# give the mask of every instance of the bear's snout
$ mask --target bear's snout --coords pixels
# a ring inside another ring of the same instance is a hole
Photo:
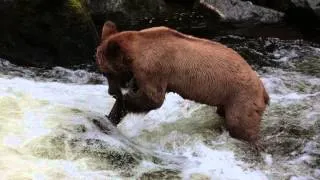
[[[117,97],[117,90],[109,87],[108,91],[109,95],[115,98]]]

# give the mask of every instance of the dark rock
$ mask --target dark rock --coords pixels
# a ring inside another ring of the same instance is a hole
[[[168,169],[162,169],[164,170],[160,170],[151,172],[144,173],[137,179],[142,180],[174,180],[178,180],[182,179],[182,178],[179,171],[176,171]]]
[[[211,38],[218,35],[226,35],[231,34],[252,37],[278,37],[282,39],[291,39],[304,38],[304,35],[308,35],[310,40],[320,39],[315,33],[308,33],[309,31],[298,32],[297,30],[287,26],[283,21],[284,17],[282,12],[255,5],[248,1],[234,0],[138,0],[111,0],[107,1],[95,0],[59,0],[55,1],[45,0],[0,0],[0,20],[1,24],[0,33],[0,57],[7,59],[16,64],[21,65],[44,67],[53,66],[62,66],[67,67],[91,63],[95,70],[94,57],[95,49],[99,40],[99,36],[103,23],[107,20],[112,20],[117,24],[120,30],[136,30],[156,26],[167,26],[188,34],[206,38]],[[319,12],[319,5],[314,1],[301,0],[291,1],[287,0],[271,1],[256,1],[251,2],[285,12],[289,18],[288,22],[292,24],[307,23],[305,17],[314,17],[315,12]],[[314,13],[309,16],[297,14],[299,8]],[[317,29],[320,23],[308,24],[307,29]],[[307,4],[298,2],[309,2]]]
[[[10,1],[2,1],[0,4],[0,20],[1,24],[0,33],[0,56],[20,65],[37,66],[47,66],[60,65],[65,66],[84,63],[93,62],[94,49],[97,43],[97,35],[94,24],[92,23],[91,18],[83,5],[81,0],[59,0],[55,1],[45,0],[36,0],[32,1],[24,0],[14,0]]]
[[[193,8],[194,1],[187,0],[189,1],[184,2],[177,0],[141,0],[131,1],[127,0],[119,1],[115,0],[107,1],[91,0],[87,0],[88,6],[98,28],[100,31],[103,24],[106,20],[111,20],[116,23],[120,30],[137,30],[139,29],[162,25],[174,28],[181,31],[191,33],[200,33],[207,28],[206,23],[204,17],[202,13]]]
[[[128,29],[131,29],[140,25],[141,22],[145,20],[152,21],[154,17],[156,17],[165,12],[166,7],[164,0],[137,0],[133,1],[123,0],[125,1],[113,0],[104,1],[98,0],[87,0],[87,3],[92,15],[99,21],[99,20],[103,22],[107,19],[109,19],[117,23],[118,26]]]
[[[194,35],[200,37],[211,38],[216,35],[234,34],[255,37],[260,36],[267,37],[271,36],[278,37],[287,36],[294,37],[298,37],[297,32],[293,31],[282,24],[282,13],[265,8],[253,5],[249,2],[244,3],[240,0],[232,4],[231,1],[219,1],[224,9],[234,8],[237,12],[229,12],[227,19],[223,19],[215,12],[207,9],[196,0],[189,0],[183,3],[181,0],[158,0],[153,3],[145,0],[143,4],[138,1],[119,1],[117,4],[116,1],[108,1],[88,0],[88,5],[94,20],[97,25],[97,29],[100,31],[104,22],[107,20],[112,20],[118,25],[120,30],[137,30],[154,26],[167,26],[178,30],[182,32]],[[250,11],[247,11],[247,5],[250,4]]]
[[[273,9],[275,9],[282,12],[286,11],[289,7],[290,5],[290,1],[292,0],[249,0],[253,3],[261,6],[267,7]],[[244,1],[246,0],[242,0]]]
[[[259,5],[274,9],[284,12],[288,11],[290,9],[311,10],[314,14],[315,15],[320,18],[320,1],[318,0],[251,0],[252,3]]]
[[[255,39],[244,38],[235,36],[223,36],[221,37],[216,37],[215,40],[227,45],[227,46],[232,48],[240,54],[254,69],[258,70],[262,68],[263,67],[279,67],[281,64],[277,62],[273,59],[273,52],[279,48],[277,44],[280,44],[279,40],[268,38],[270,39],[265,39],[261,38]]]
[[[255,4],[263,6],[281,11],[285,13],[285,18],[289,25],[298,28],[304,35],[306,39],[317,42],[320,42],[320,0],[250,0]]]
[[[251,23],[255,24],[266,23],[270,24],[273,23],[278,23],[282,21],[284,14],[278,11],[270,9],[255,5],[248,1],[234,0],[200,0],[199,3],[208,10],[217,15],[221,20],[226,22],[245,23]]]
[[[306,41],[300,40],[282,40],[278,38],[247,38],[231,35],[226,36],[218,36],[213,39],[218,41],[232,48],[245,58],[249,64],[253,66],[256,70],[260,70],[264,67],[275,67],[279,68],[284,69],[290,72],[293,71],[298,71],[302,73],[319,77],[320,75],[320,53],[317,49],[320,45]],[[312,91],[307,93],[313,93]]]
[[[288,26],[285,21],[284,13],[274,10],[260,6],[255,5],[248,1],[234,0],[199,0],[196,4],[198,11],[203,12],[205,21],[208,31],[213,35],[235,35],[251,37],[277,37],[283,39],[295,39],[304,37],[299,31]]]
[[[286,13],[288,19],[294,22],[303,23],[301,22],[308,23],[308,20],[320,20],[320,0],[251,0],[252,3],[259,5],[278,10]]]
[[[118,24],[120,30],[137,30],[154,26],[167,26],[178,30],[184,33],[195,35],[199,37],[211,38],[217,35],[226,35],[231,34],[252,37],[277,37],[283,39],[300,39],[309,34],[291,26],[286,23],[284,13],[279,11],[252,4],[251,2],[238,0],[189,0],[185,1],[179,0],[159,0],[153,1],[149,0],[141,2],[143,0],[130,1],[126,0],[120,1],[113,0],[109,1],[87,0],[98,30],[100,30],[105,20],[111,20]],[[274,4],[281,4],[285,0],[280,0]],[[307,40],[315,40],[311,38]]]

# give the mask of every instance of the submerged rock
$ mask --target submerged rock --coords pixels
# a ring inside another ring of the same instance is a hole
[[[127,149],[114,144],[111,138],[106,140],[90,138],[80,138],[77,136],[85,135],[86,131],[86,127],[83,125],[79,125],[74,127],[67,127],[72,128],[67,131],[58,131],[55,133],[49,134],[40,138],[35,139],[29,142],[25,145],[24,149],[31,154],[36,157],[55,160],[62,159],[71,159],[75,161],[83,161],[88,164],[90,164],[90,169],[93,170],[102,170],[100,169],[118,171],[124,175],[132,175],[132,171],[134,170],[134,167],[138,165],[142,159],[142,155],[134,151],[128,147]]]
[[[181,180],[182,178],[179,174],[180,172],[168,169],[163,169],[165,170],[161,170],[150,172],[145,173],[141,175],[138,179],[141,180]]]
[[[307,57],[309,58],[305,58],[300,61],[296,63],[296,69],[301,72],[308,74],[313,75],[317,77],[320,77],[320,57]]]

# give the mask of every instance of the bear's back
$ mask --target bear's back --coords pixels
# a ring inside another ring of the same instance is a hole
[[[151,54],[155,52],[165,58],[159,58],[160,61],[168,61],[168,63],[172,63],[172,60],[176,60],[182,63],[186,63],[191,66],[194,65],[198,65],[200,69],[202,65],[203,66],[215,68],[218,67],[225,68],[234,69],[234,71],[243,71],[247,72],[252,70],[248,63],[237,52],[221,43],[184,34],[169,28],[165,27],[154,27],[139,31],[138,30],[137,36],[139,36],[137,41],[140,42],[138,46],[144,54]]]
[[[245,60],[236,52],[232,49],[220,43],[187,35],[176,31],[166,27],[156,27],[143,30],[137,33],[138,39],[142,43],[138,46],[145,57],[154,57],[152,58],[139,58],[139,65],[144,64],[149,68],[153,67],[161,70],[156,74],[162,76],[168,75],[168,86],[169,90],[177,92],[187,99],[201,99],[212,103],[213,99],[217,100],[224,96],[229,96],[229,95],[240,91],[239,87],[252,94],[256,92],[255,87],[258,87],[260,82],[256,74]],[[233,90],[236,92],[229,92],[224,89],[215,87],[225,87],[229,85],[229,91]],[[200,91],[195,87],[202,87]],[[210,99],[206,95],[211,94]]]
[[[163,26],[158,26],[160,27],[155,27],[149,28],[139,31],[138,32],[139,35],[143,37],[147,41],[160,41],[162,40],[166,42],[166,44],[170,44],[170,43],[174,42],[178,45],[182,45],[177,48],[182,48],[188,46],[192,49],[197,50],[209,50],[212,52],[223,52],[215,54],[218,56],[221,55],[230,57],[230,60],[234,60],[246,62],[237,52],[230,48],[218,42],[206,39],[195,37],[194,36],[181,33],[173,29]],[[145,44],[149,45],[152,43],[146,43]]]

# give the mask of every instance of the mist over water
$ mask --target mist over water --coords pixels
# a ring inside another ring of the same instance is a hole
[[[253,64],[270,94],[271,102],[265,113],[261,126],[263,141],[266,151],[259,156],[245,143],[231,138],[223,127],[223,119],[215,115],[215,108],[184,99],[173,93],[167,93],[165,102],[161,108],[145,114],[128,114],[116,128],[103,117],[109,112],[115,100],[107,94],[107,80],[100,74],[83,69],[68,69],[57,67],[48,70],[16,66],[0,58],[0,179],[195,179],[231,179],[255,180],[274,179],[303,179],[314,180],[320,177],[320,49],[304,42],[288,41],[281,41],[277,39],[255,40],[245,40],[255,42],[257,46],[241,43],[241,37],[232,37],[233,42],[228,41],[229,45],[239,50],[245,49],[255,62]],[[277,46],[270,46],[274,41]],[[263,56],[264,63],[259,62]],[[222,37],[221,40],[226,39],[231,37]]]

